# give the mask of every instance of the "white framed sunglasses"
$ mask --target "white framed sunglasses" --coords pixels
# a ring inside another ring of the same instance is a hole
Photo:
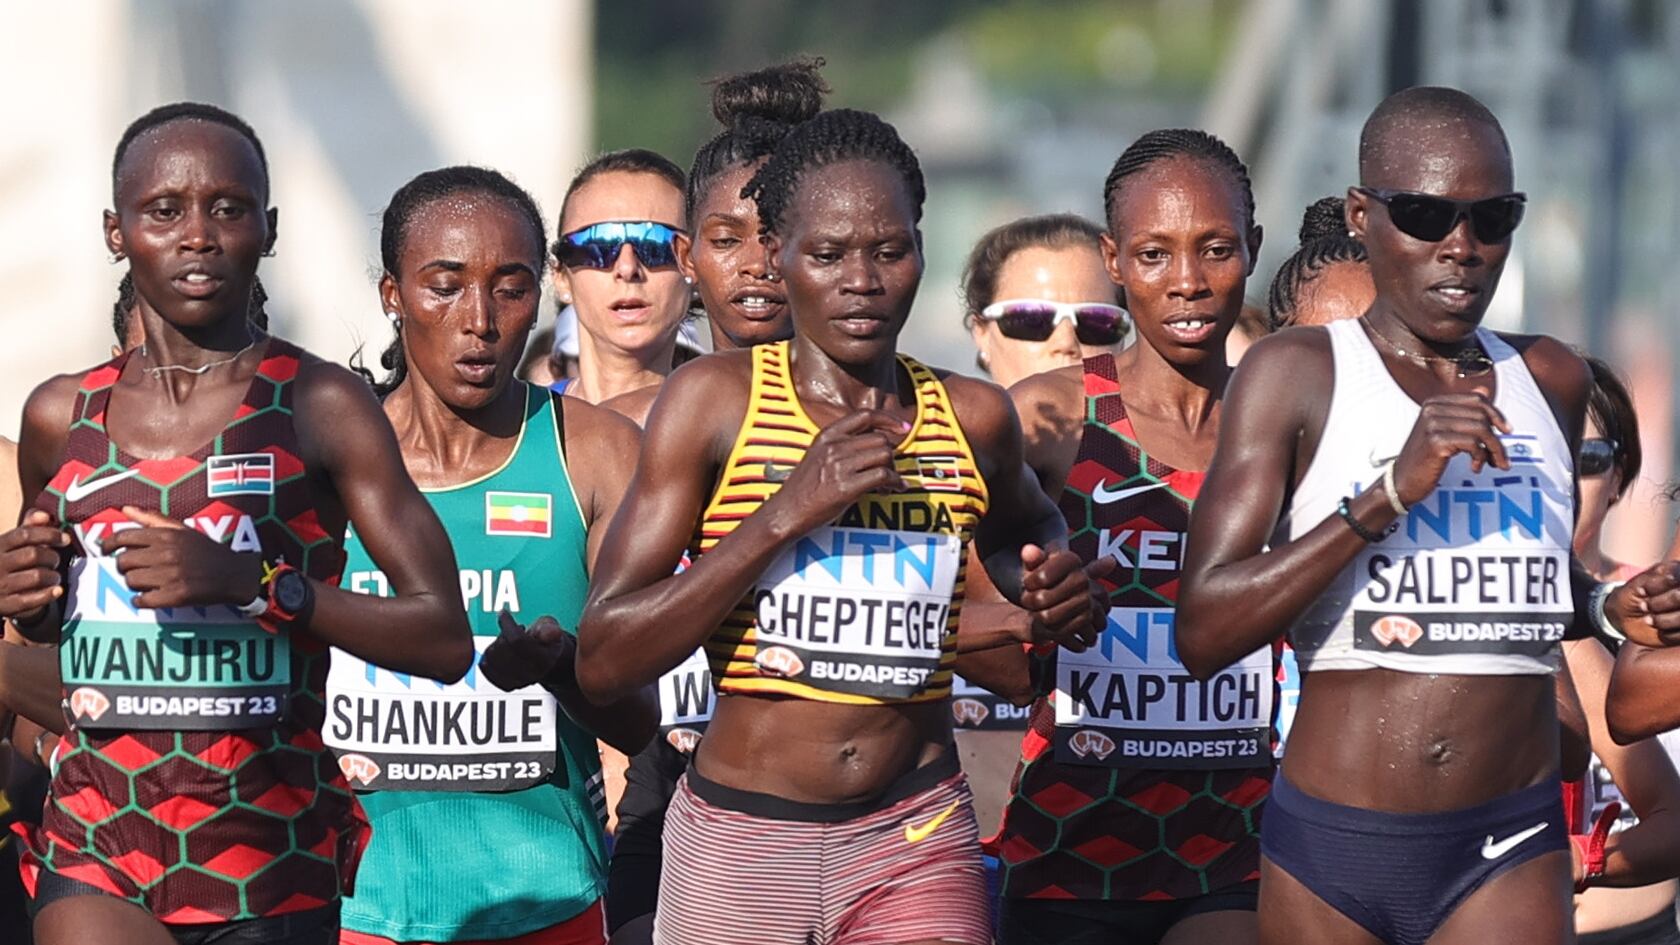
[[[996,323],[1003,336],[1017,340],[1041,342],[1050,338],[1058,322],[1067,321],[1073,323],[1079,343],[1090,346],[1108,346],[1119,342],[1129,330],[1129,318],[1124,309],[1113,303],[1091,302],[1057,302],[1040,299],[1012,299],[995,302],[981,310],[980,317]]]

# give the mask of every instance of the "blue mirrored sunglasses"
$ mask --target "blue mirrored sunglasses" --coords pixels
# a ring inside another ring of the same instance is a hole
[[[566,268],[588,268],[605,270],[614,267],[624,245],[628,244],[642,265],[648,268],[663,268],[676,265],[675,237],[683,230],[664,224],[650,221],[608,221],[594,224],[563,235],[553,248],[556,259]]]

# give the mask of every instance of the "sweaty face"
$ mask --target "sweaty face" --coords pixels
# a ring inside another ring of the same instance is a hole
[[[386,276],[381,285],[386,307],[403,317],[402,337],[409,368],[450,407],[465,410],[483,408],[499,395],[513,377],[537,316],[543,249],[542,239],[519,209],[504,198],[469,192],[445,196],[420,207],[411,218],[401,245],[398,272]]]
[[[801,176],[782,222],[773,253],[792,309],[795,332],[809,339],[839,363],[862,364],[894,350],[919,286],[923,265],[911,196],[901,174],[887,163],[870,160],[851,160],[809,170]]]
[[[691,291],[677,265],[649,268],[638,259],[629,245],[624,245],[610,270],[560,267],[555,278],[561,297],[569,295],[578,315],[580,327],[598,344],[623,352],[641,352],[664,344],[674,337],[690,303]],[[601,221],[651,221],[683,229],[683,194],[668,181],[652,173],[607,172],[592,178],[574,193],[566,207],[560,231],[567,234]]]
[[[1365,263],[1349,261],[1330,264],[1300,287],[1290,325],[1325,325],[1335,321],[1360,317],[1369,309],[1377,294],[1369,269]]]
[[[244,318],[260,256],[273,241],[272,212],[266,209],[268,194],[260,159],[251,143],[238,132],[214,122],[178,118],[146,132],[132,142],[118,168],[115,210],[106,214],[106,240],[111,251],[127,257],[141,308],[150,308],[170,324],[184,330],[202,329],[233,317]]]
[[[723,171],[704,186],[708,189],[694,208],[694,236],[688,256],[695,287],[715,330],[729,346],[739,348],[784,339],[793,334],[785,294],[779,282],[767,281],[768,251],[759,233],[760,222],[755,202],[739,194],[762,160]]]
[[[1116,303],[1118,291],[1106,272],[1100,250],[1094,245],[1058,247],[1027,247],[1009,255],[999,270],[994,296],[988,303],[1006,300],[1031,299],[1070,303]],[[1050,338],[1044,341],[1017,340],[1005,336],[996,322],[976,316],[970,331],[993,380],[1005,388],[1030,375],[1073,364],[1108,349],[1080,345],[1072,322],[1058,321]]]
[[[1143,340],[1173,364],[1193,366],[1211,359],[1225,360],[1225,341],[1242,310],[1244,288],[1261,240],[1259,230],[1248,225],[1238,184],[1227,171],[1205,160],[1177,157],[1155,163],[1122,182],[1110,208],[1110,232],[1102,239],[1109,274],[1123,289],[1136,331]]]
[[[1477,241],[1468,219],[1462,219],[1443,240],[1431,244],[1398,231],[1385,206],[1355,189],[1348,192],[1350,228],[1366,244],[1376,295],[1399,316],[1420,339],[1445,344],[1459,342],[1481,324],[1510,251],[1510,238],[1492,245]],[[1514,190],[1510,156],[1497,129],[1483,122],[1420,119],[1405,148],[1396,147],[1362,174],[1363,186],[1415,192],[1471,201],[1508,194]]]

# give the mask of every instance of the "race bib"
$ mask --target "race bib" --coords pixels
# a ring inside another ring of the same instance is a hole
[[[461,681],[447,684],[389,671],[334,648],[327,684],[327,716],[322,735],[338,756],[340,768],[356,791],[402,790],[502,792],[526,789],[548,780],[557,765],[557,702],[537,684],[508,693],[486,680],[478,670],[478,659],[495,638],[476,635],[474,664]]]
[[[1063,649],[1057,653],[1054,747],[1057,762],[1094,766],[1136,768],[1232,768],[1268,765],[1275,673],[1270,647],[1258,650],[1204,682],[1196,680],[1179,662],[1173,635],[1174,611],[1166,608],[1114,608],[1098,645],[1080,654]]]
[[[290,640],[284,633],[271,633],[230,606],[159,609],[136,608],[131,602],[135,595],[118,571],[114,557],[73,558],[59,660],[69,719],[76,728],[91,730],[219,731],[271,727],[282,717],[291,682]]]
[[[1352,605],[1355,649],[1431,656],[1464,654],[1545,657],[1562,639],[1574,615],[1568,580],[1568,549],[1547,537],[1547,514],[1568,506],[1546,501],[1549,485],[1537,467],[1543,458],[1533,437],[1502,436],[1513,463],[1509,472],[1490,467],[1472,476],[1464,456],[1455,457],[1435,492],[1408,510],[1395,534],[1362,550],[1355,563],[1356,594]],[[1567,521],[1559,526],[1568,535]]]
[[[887,699],[908,699],[924,691],[939,667],[950,607],[961,559],[961,541],[953,534],[832,527],[823,527],[799,539],[773,562],[751,596],[756,616],[756,665],[761,674],[785,677],[823,690]]]
[[[659,679],[660,735],[673,747],[686,754],[691,753],[698,744],[713,711],[714,697],[709,664],[703,649],[698,649],[676,667]]]

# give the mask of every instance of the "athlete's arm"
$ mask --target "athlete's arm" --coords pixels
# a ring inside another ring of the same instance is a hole
[[[300,368],[294,402],[294,424],[307,468],[322,470],[373,561],[389,578],[395,597],[357,593],[311,579],[317,601],[305,627],[311,634],[360,658],[396,672],[411,673],[448,682],[460,679],[471,665],[474,651],[459,588],[457,567],[451,543],[436,514],[409,477],[389,422],[364,381],[342,368],[310,357]]]
[[[903,487],[892,465],[893,446],[906,424],[881,412],[858,411],[823,429],[777,492],[680,574],[673,574],[701,516],[720,467],[746,414],[750,352],[730,352],[689,361],[670,376],[653,408],[630,487],[602,546],[579,630],[578,681],[586,697],[606,704],[652,682],[686,658],[709,637],[783,549],[798,537],[833,520],[862,494]]]
[[[636,754],[654,736],[660,719],[656,686],[645,685],[610,703],[598,706],[587,699],[577,685],[577,639],[547,615],[523,629],[505,611],[501,619],[501,633],[481,657],[480,670],[495,684],[510,691],[537,682],[550,692],[573,720],[597,738],[624,754]],[[573,490],[586,517],[588,565],[593,569],[604,535],[621,502],[628,482],[623,472],[636,466],[641,431],[633,423],[613,412],[575,398],[559,398],[567,441],[567,463]]]
[[[1035,640],[1032,617],[1028,612],[1008,602],[997,589],[971,547],[964,605],[959,628],[957,670],[963,677],[1019,705],[1027,705],[1035,696],[1028,653],[1020,644]],[[1078,365],[1025,378],[1008,391],[1021,422],[1024,458],[1052,503],[1057,500],[1077,451],[1082,424],[1083,369]]]
[[[56,646],[28,646],[8,641],[0,641],[0,704],[51,731],[61,734],[65,727],[58,664],[58,650]]]
[[[1618,744],[1627,744],[1680,727],[1680,702],[1673,694],[1680,689],[1680,649],[1654,648],[1629,641],[1620,647],[1609,684],[1606,705],[1607,726],[1610,734]]]
[[[1080,651],[1094,643],[1106,622],[1107,594],[1096,579],[1114,566],[1109,558],[1087,565],[1066,548],[1067,524],[1056,504],[1047,496],[1026,461],[1021,426],[1009,397],[994,384],[950,375],[944,379],[959,421],[985,479],[989,496],[988,510],[975,531],[974,550],[998,593],[1031,614],[1033,642],[1054,642]]]
[[[1650,737],[1626,744],[1613,737],[1605,707],[1615,661],[1596,638],[1564,643],[1565,660],[1574,678],[1586,715],[1593,747],[1640,821],[1632,828],[1611,834],[1606,843],[1605,874],[1592,884],[1596,886],[1639,886],[1680,875],[1680,778],[1663,747]],[[1581,864],[1575,864],[1579,878]]]
[[[26,638],[39,642],[57,642],[60,632],[65,574],[65,553],[71,545],[70,534],[44,512],[29,509],[28,503],[45,488],[63,459],[80,379],[73,375],[61,375],[38,385],[25,403],[17,455],[17,476],[25,504],[18,526],[0,535],[0,617],[8,617]]]

